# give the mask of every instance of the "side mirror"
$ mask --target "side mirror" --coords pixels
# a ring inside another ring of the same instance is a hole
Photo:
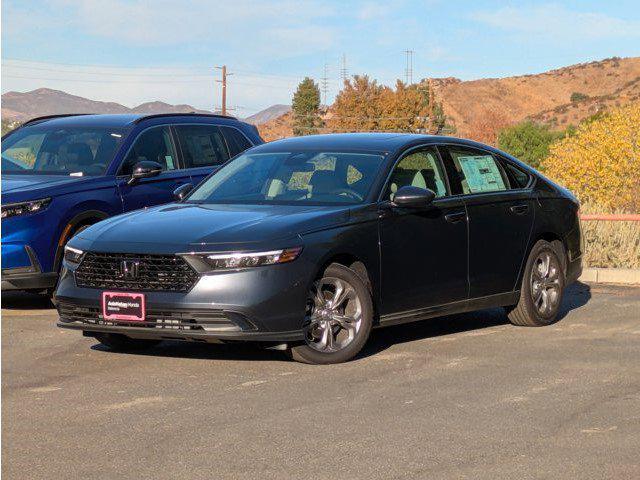
[[[139,162],[134,165],[133,172],[131,176],[127,182],[128,185],[132,185],[134,183],[139,179],[153,177],[159,175],[162,171],[162,166],[158,163],[154,161],[144,160]]]
[[[393,205],[398,207],[413,208],[425,208],[432,203],[436,195],[432,190],[413,186],[402,186],[396,193],[393,200]]]
[[[174,190],[173,193],[175,200],[180,201],[184,199],[193,189],[194,188],[192,184],[191,183],[187,183],[182,185],[181,185]]]

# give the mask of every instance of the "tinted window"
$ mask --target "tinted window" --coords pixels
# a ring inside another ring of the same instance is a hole
[[[175,151],[168,127],[155,127],[147,130],[138,136],[124,161],[119,174],[126,175],[131,174],[135,165],[141,161],[154,161],[161,165],[163,170],[173,170],[177,168]]]
[[[223,167],[192,193],[188,200],[192,202],[207,203],[326,203],[332,204],[343,203],[361,203],[369,192],[383,159],[382,155],[370,154],[325,152],[276,152],[272,153],[244,153]]]
[[[222,126],[221,129],[227,142],[228,147],[230,151],[230,156],[233,157],[242,152],[246,150],[252,146],[250,142],[247,139],[240,131],[235,128]]]
[[[391,176],[389,185],[387,191],[386,198],[392,200],[398,189],[404,186],[413,186],[430,189],[436,193],[436,197],[441,197],[446,195],[446,190],[443,172],[438,158],[434,149],[427,149],[411,153],[402,159],[396,166]]]
[[[508,175],[510,180],[511,186],[512,189],[525,188],[529,184],[530,178],[529,174],[521,170],[512,164],[505,161],[503,164]]]
[[[182,152],[184,160],[185,168],[189,168],[219,165],[225,162],[230,158],[226,145],[219,128],[216,126],[200,125],[183,125],[175,127]]]
[[[499,191],[507,190],[508,184],[501,168],[493,156],[484,152],[469,149],[454,147],[448,147],[453,163],[455,169],[460,180],[462,188],[462,193],[466,194]]]
[[[58,128],[45,125],[20,128],[2,141],[2,168],[3,174],[19,173],[38,174],[52,174],[82,176],[87,175],[103,175],[110,163],[123,136],[122,131],[105,128],[88,128],[80,127]]]

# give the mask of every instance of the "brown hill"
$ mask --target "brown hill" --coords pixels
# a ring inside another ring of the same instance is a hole
[[[489,112],[499,112],[512,124],[530,117],[542,120],[547,120],[559,126],[564,126],[569,123],[575,123],[596,112],[599,104],[601,108],[625,102],[638,95],[638,83],[640,79],[640,57],[622,59],[614,58],[601,61],[579,64],[539,74],[493,79],[486,79],[471,81],[448,81],[443,84],[435,83],[436,99],[441,102],[449,121],[455,125],[458,135],[465,136],[472,134],[473,126],[477,123]],[[572,103],[571,98],[573,94],[580,94],[589,98]]]
[[[546,122],[558,128],[563,128],[570,124],[575,124],[601,110],[640,99],[640,57],[616,58],[570,66],[538,74],[492,79],[464,81],[452,77],[433,79],[436,100],[442,104],[449,123],[453,125],[457,136],[482,139],[483,135],[479,130],[486,130],[488,123],[504,126],[529,118],[537,121]],[[269,121],[259,126],[264,137],[271,140],[291,135],[290,114]]]
[[[17,121],[21,122],[38,116],[71,113],[142,113],[146,114],[163,113],[183,113],[196,111],[201,112],[207,111],[198,110],[189,105],[173,105],[162,102],[152,102],[144,103],[132,109],[114,102],[95,101],[61,91],[45,88],[41,88],[28,92],[8,92],[2,95],[2,120],[9,122]]]

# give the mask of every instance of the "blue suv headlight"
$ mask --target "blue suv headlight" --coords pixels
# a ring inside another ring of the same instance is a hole
[[[25,202],[2,205],[1,210],[1,218],[5,218],[39,212],[45,209],[51,203],[51,197],[42,199]]]

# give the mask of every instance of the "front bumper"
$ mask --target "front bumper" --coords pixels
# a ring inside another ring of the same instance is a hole
[[[180,340],[217,343],[224,341],[275,341],[279,342],[301,340],[303,335],[301,330],[271,332],[258,329],[255,324],[243,315],[237,312],[214,309],[201,311],[175,310],[161,312],[150,310],[144,322],[125,322],[105,321],[98,308],[82,307],[65,302],[56,301],[56,306],[60,316],[57,327],[80,330],[90,337],[95,333],[120,333],[132,338],[170,340]]]
[[[27,245],[20,248],[13,248],[19,254],[25,257],[23,263],[28,265],[2,269],[1,286],[1,291],[22,290],[43,290],[53,288],[57,281],[58,275],[54,272],[42,272],[40,265],[35,253],[31,247]],[[3,263],[5,260],[5,252],[4,247],[10,248],[8,245],[3,245]],[[13,260],[17,255],[11,257],[7,256],[7,259]]]
[[[229,340],[286,342],[303,339],[302,326],[304,318],[308,290],[315,272],[312,265],[300,258],[288,264],[259,267],[202,276],[189,292],[144,291],[146,311],[145,322],[105,321],[101,311],[102,289],[77,287],[73,272],[65,266],[62,271],[54,299],[60,317],[58,327],[82,330],[89,335],[98,332],[120,333],[135,338],[173,339],[212,342]]]

